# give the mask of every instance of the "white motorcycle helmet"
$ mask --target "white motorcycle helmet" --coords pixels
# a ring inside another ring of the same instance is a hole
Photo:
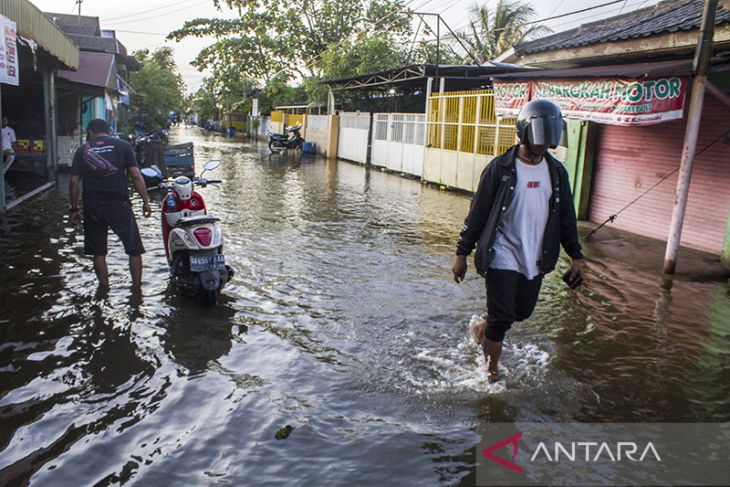
[[[187,177],[182,176],[177,178],[173,182],[173,187],[178,196],[182,200],[188,200],[191,198],[193,190],[193,185],[191,180]]]

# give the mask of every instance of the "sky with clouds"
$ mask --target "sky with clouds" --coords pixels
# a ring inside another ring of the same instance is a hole
[[[182,26],[185,21],[200,17],[233,17],[235,12],[229,10],[219,11],[214,8],[212,0],[129,0],[112,2],[108,0],[83,0],[80,14],[100,17],[102,29],[113,29],[130,52],[143,48],[153,49],[167,44],[174,49],[176,62],[189,91],[197,89],[205,75],[189,64],[203,47],[211,43],[212,39],[187,39],[180,42],[166,41],[165,34]],[[583,24],[655,4],[659,0],[624,0],[603,7],[580,13],[544,21],[545,25],[557,32],[573,28]],[[476,4],[475,0],[405,0],[408,7],[418,12],[440,13],[445,21],[453,30],[460,30],[468,25],[470,9]],[[543,19],[605,4],[612,0],[530,0],[538,19]],[[41,11],[70,14],[78,12],[77,0],[31,0]],[[498,0],[486,0],[478,3],[494,6]],[[435,30],[435,20],[432,24]]]

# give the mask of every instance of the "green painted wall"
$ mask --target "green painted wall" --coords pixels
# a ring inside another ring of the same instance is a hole
[[[588,217],[588,210],[593,173],[595,146],[595,136],[598,128],[595,123],[586,121],[567,119],[566,141],[567,147],[564,163],[569,175],[574,198],[574,202],[578,218],[585,221]]]

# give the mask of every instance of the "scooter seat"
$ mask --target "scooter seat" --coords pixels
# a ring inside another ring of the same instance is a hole
[[[184,227],[199,224],[207,224],[214,223],[220,221],[220,219],[215,217],[207,216],[200,216],[196,217],[183,218],[177,221],[175,225],[177,227]]]

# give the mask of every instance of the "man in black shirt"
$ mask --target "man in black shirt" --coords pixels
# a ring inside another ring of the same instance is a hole
[[[128,256],[134,291],[139,291],[141,287],[142,265],[141,254],[145,252],[132,208],[127,183],[127,173],[131,178],[134,186],[143,199],[143,216],[151,216],[149,200],[143,178],[137,164],[132,145],[125,141],[108,136],[110,129],[106,121],[98,118],[89,122],[87,129],[87,143],[78,148],[74,156],[70,182],[70,218],[72,223],[77,226],[81,223],[81,215],[78,207],[79,179],[83,179],[84,249],[85,254],[93,256],[95,271],[101,288],[105,288],[109,286],[106,258],[107,250],[107,234],[110,227],[118,236],[123,243]]]

